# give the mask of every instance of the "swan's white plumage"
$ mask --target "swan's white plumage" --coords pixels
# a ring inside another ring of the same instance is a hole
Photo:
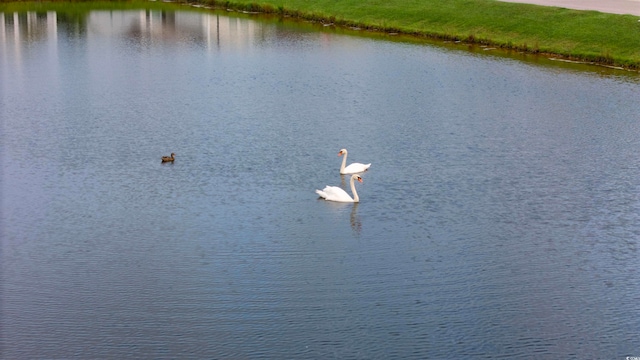
[[[327,186],[322,190],[315,190],[318,195],[326,200],[332,201],[343,202],[353,202],[353,200],[349,194],[341,188],[336,186]]]
[[[371,165],[372,164],[353,163],[348,166],[347,165],[341,173],[342,174],[350,174],[363,172],[367,170]]]
[[[347,166],[346,165],[347,157],[348,153],[346,149],[341,149],[338,154],[338,156],[344,155],[340,170],[340,174],[349,174],[360,173],[368,170],[372,163],[367,164],[357,163],[353,163]]]
[[[316,190],[316,193],[325,200],[339,202],[359,202],[359,198],[355,188],[354,181],[355,179],[362,183],[362,179],[359,175],[355,174],[351,176],[350,183],[351,190],[354,196],[353,198],[344,190],[342,188],[335,186],[327,186],[322,190]]]

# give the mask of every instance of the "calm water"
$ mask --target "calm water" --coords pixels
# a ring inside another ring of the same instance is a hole
[[[8,359],[189,358],[445,359],[472,358],[620,359],[640,355],[640,162],[640,80],[636,74],[614,73],[592,68],[567,68],[454,49],[349,36],[300,25],[188,11],[92,11],[85,19],[53,13],[5,14],[0,19],[1,284],[0,357]],[[336,204],[318,200],[314,190],[329,185],[347,185],[338,172],[342,147],[349,149],[349,162],[374,163],[358,187],[360,204]],[[176,152],[175,164],[160,164],[160,156]]]

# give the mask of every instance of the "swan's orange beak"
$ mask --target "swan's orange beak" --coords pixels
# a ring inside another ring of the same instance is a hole
[[[342,152],[340,152],[339,151],[338,156],[341,156],[342,154]]]
[[[363,183],[363,182],[362,178],[358,178],[357,180],[361,183]]]

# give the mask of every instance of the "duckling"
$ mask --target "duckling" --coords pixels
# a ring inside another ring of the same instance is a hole
[[[175,153],[171,153],[171,155],[169,156],[163,156],[162,158],[162,162],[174,162],[175,158]]]

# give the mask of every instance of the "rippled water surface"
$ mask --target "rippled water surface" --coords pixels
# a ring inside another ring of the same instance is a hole
[[[281,22],[259,21],[207,12],[93,11],[81,18],[54,13],[5,13],[0,19],[1,282],[0,357],[8,359],[68,358],[319,358],[544,358],[617,359],[640,355],[640,253],[640,82],[636,75],[552,66],[446,48],[349,36]],[[360,204],[337,204],[319,200],[313,190],[329,185],[349,186],[338,173],[340,148],[349,149],[349,162],[373,163],[357,187]],[[160,156],[176,152],[175,164],[161,164]]]

